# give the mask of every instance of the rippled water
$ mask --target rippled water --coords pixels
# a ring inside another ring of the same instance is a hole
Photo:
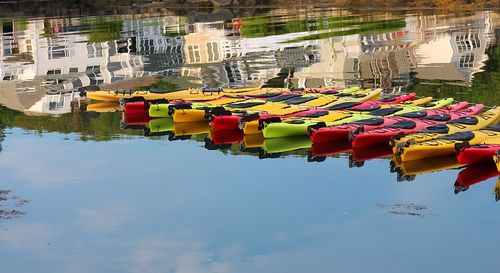
[[[166,88],[201,86],[242,87],[246,86],[307,87],[327,86],[381,88],[387,93],[417,92],[418,96],[450,97],[491,106],[500,104],[500,13],[487,11],[453,14],[364,12],[321,8],[271,8],[249,12],[219,10],[213,13],[169,11],[108,16],[1,18],[0,77],[0,261],[9,272],[446,272],[498,272],[495,262],[499,219],[495,193],[500,191],[493,165],[461,167],[448,158],[404,166],[396,165],[385,148],[352,151],[345,147],[313,146],[307,139],[265,140],[239,136],[220,136],[204,123],[185,126],[165,122],[166,135],[146,137],[144,125],[123,127],[121,110],[116,105],[91,103],[79,97],[78,87],[96,84],[109,89]],[[467,174],[478,179],[459,180]]]

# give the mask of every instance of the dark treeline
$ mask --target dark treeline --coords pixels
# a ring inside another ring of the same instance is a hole
[[[139,14],[163,10],[168,10],[175,14],[185,12],[182,8],[196,9],[203,8],[214,8],[218,6],[225,6],[230,8],[268,6],[280,7],[294,5],[324,5],[344,7],[367,7],[371,8],[376,7],[381,8],[385,7],[427,9],[433,8],[448,9],[500,8],[500,1],[480,0],[361,0],[300,0],[296,1],[282,0],[118,0],[46,0],[42,1],[12,0],[0,0],[0,17],[29,16],[49,16],[111,14]]]
[[[6,128],[21,128],[28,131],[40,134],[47,132],[56,132],[65,134],[76,133],[78,140],[85,141],[93,140],[94,141],[107,141],[117,138],[121,138],[126,135],[143,135],[142,131],[127,129],[120,129],[120,122],[122,118],[119,114],[113,112],[109,113],[86,112],[86,104],[79,105],[75,102],[72,113],[66,114],[59,116],[28,116],[21,112],[6,108],[5,106],[0,105],[0,146],[4,136],[4,132]]]
[[[23,16],[32,17],[77,16],[100,15],[133,14],[144,14],[167,13],[175,15],[182,16],[198,11],[209,12],[219,10],[219,6],[226,6],[236,16],[241,16],[244,12],[247,16],[270,10],[267,8],[262,9],[263,6],[273,5],[278,2],[267,0],[162,0],[57,0],[30,1],[0,0],[0,18],[10,18]],[[239,11],[241,6],[245,6],[246,8]],[[258,5],[258,7],[253,6]]]
[[[422,84],[421,80],[414,78],[414,84],[410,88],[409,92],[415,92],[421,96],[448,97],[453,97],[459,101],[463,100],[472,102],[483,103],[489,106],[500,105],[500,46],[492,46],[487,51],[488,59],[482,69],[483,71],[475,74],[471,86],[462,86],[450,84],[445,84],[438,80],[426,81],[433,84]]]
[[[8,1],[0,0],[0,17],[34,16],[78,16],[100,14],[131,13],[136,12],[138,7],[151,3],[151,0],[122,0],[118,1],[112,0],[57,0],[35,1]]]
[[[420,8],[424,9],[429,8],[452,9],[459,9],[482,8],[496,8],[500,7],[500,1],[480,0],[410,0],[342,0],[335,0],[334,3],[338,5],[347,6],[382,7],[382,6],[389,7],[395,7]]]

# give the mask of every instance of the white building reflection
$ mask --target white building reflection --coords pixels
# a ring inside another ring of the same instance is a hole
[[[125,86],[140,86],[149,77],[164,75],[176,80],[176,84],[183,86],[198,85],[219,85],[233,87],[262,85],[272,78],[278,78],[292,85],[302,87],[362,85],[366,87],[380,87],[400,91],[411,83],[411,74],[424,81],[437,81],[465,85],[469,85],[475,73],[479,72],[488,56],[484,52],[495,41],[494,30],[499,24],[499,15],[491,12],[479,12],[473,15],[456,18],[450,17],[436,18],[432,16],[412,16],[405,18],[405,27],[397,31],[368,35],[357,34],[325,39],[286,43],[311,33],[306,31],[252,38],[246,38],[240,34],[240,30],[225,22],[199,23],[189,24],[184,17],[172,16],[144,19],[119,18],[117,36],[97,36],[109,34],[105,32],[93,35],[88,18],[35,20],[29,21],[2,21],[0,49],[0,103],[17,110],[32,113],[64,114],[71,111],[71,101],[78,97],[75,92],[79,87],[96,84],[107,85],[126,82]]]

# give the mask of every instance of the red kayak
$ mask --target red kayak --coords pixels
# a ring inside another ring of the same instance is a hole
[[[240,98],[257,99],[261,99],[274,102],[279,102],[294,98],[299,97],[305,94],[313,93],[328,94],[336,94],[343,89],[339,88],[334,88],[327,90],[317,90],[313,89],[307,90],[298,89],[285,92],[273,92],[255,95],[250,95],[242,96]],[[160,104],[176,104],[176,108],[181,107],[186,108],[193,103],[193,101],[179,100],[172,100],[170,101],[166,99],[151,100],[147,100],[142,97],[138,97],[121,100],[120,102],[127,113],[128,112],[133,113],[137,111],[143,111],[144,109],[148,110],[151,105]],[[237,94],[233,96],[224,96],[215,100],[223,100],[223,99],[239,97]]]
[[[374,101],[352,102],[345,102],[339,103],[329,107],[323,108],[325,110],[350,110],[367,111],[371,111],[379,109],[380,105],[401,103],[401,102],[414,100],[416,96],[416,93],[411,93],[398,96],[385,98],[378,100]]]
[[[224,106],[219,106],[212,108],[207,108],[205,111],[205,117],[209,120],[212,127],[216,130],[235,130],[240,129],[240,123],[244,120],[252,120],[259,119],[260,115],[266,118],[274,117],[274,115],[262,114],[248,114],[248,112],[244,110],[240,111],[230,111],[225,109]],[[305,102],[305,101],[314,99],[314,97],[303,97],[303,95],[307,93],[299,92],[288,92],[284,93],[279,93],[276,95],[268,96],[268,94],[250,97],[253,99],[260,99],[271,102],[284,102],[292,100]],[[337,94],[339,89],[333,89],[319,93],[324,94]],[[182,108],[191,108],[189,103],[185,103]],[[284,116],[286,117],[293,116],[294,113]],[[302,109],[297,109],[297,113],[303,111]],[[171,107],[177,109],[177,106]]]
[[[211,124],[214,129],[221,130],[230,130],[239,128],[240,124],[243,122],[255,120],[261,120],[277,118],[302,117],[315,117],[315,115],[321,115],[328,114],[328,110],[346,110],[367,111],[379,109],[380,105],[389,104],[395,104],[415,99],[416,94],[414,93],[382,99],[377,101],[349,102],[340,103],[331,107],[310,109],[281,116],[266,114],[243,115],[236,113],[234,115],[228,111],[222,111],[220,115],[216,112],[212,113]]]
[[[284,118],[302,116],[306,116],[323,115],[329,112],[318,108],[313,108],[286,115],[280,116],[273,115],[267,114],[261,114],[259,113],[247,115],[249,114],[238,115],[238,113],[233,113],[229,111],[224,111],[220,114],[212,111],[211,126],[216,130],[232,130],[239,129],[241,124],[244,122],[256,120],[264,120],[276,118]]]
[[[478,162],[487,161],[492,161],[493,156],[500,150],[500,145],[494,144],[490,144],[476,145],[470,146],[466,144],[456,145],[457,157],[458,163],[463,164],[473,164]]]
[[[170,104],[169,108],[172,107],[172,109],[191,109],[193,101],[181,100],[172,100],[170,101],[165,99],[153,100],[146,100],[143,98],[131,98],[121,102],[122,106],[127,113],[136,113],[140,112],[147,111],[151,106],[159,104]],[[252,96],[246,96],[242,98],[255,99],[253,98],[275,101],[279,101],[303,95],[305,93],[299,92],[287,92],[285,93],[277,92],[276,92]],[[228,99],[228,97],[224,96],[213,101]],[[331,92],[339,92],[337,91],[328,91]]]
[[[456,194],[462,191],[466,190],[471,186],[491,178],[496,177],[500,175],[500,173],[496,167],[496,164],[491,160],[488,162],[483,162],[470,165],[466,168],[459,172],[458,176],[454,185]]]
[[[163,100],[147,101],[143,99],[135,99],[123,103],[122,106],[123,107],[125,112],[129,114],[134,114],[146,112],[147,113],[148,113],[149,106],[153,104],[164,103],[169,103],[169,101],[167,100]]]
[[[460,102],[455,104],[437,109],[432,109],[414,112],[396,116],[371,118],[354,122],[347,124],[327,127],[311,126],[309,132],[312,143],[317,143],[337,141],[345,141],[349,139],[349,135],[358,133],[364,131],[368,131],[394,124],[400,121],[407,120],[419,119],[434,115],[447,114],[451,112],[456,112],[465,108],[469,104],[466,102]]]
[[[123,111],[127,114],[133,115],[134,114],[140,114],[144,113],[148,114],[148,109],[145,101],[135,101],[133,102],[127,102],[125,105],[125,111]]]
[[[349,135],[353,138],[351,141],[354,148],[361,148],[389,142],[391,138],[405,135],[430,126],[443,123],[463,117],[478,114],[484,107],[481,103],[455,112],[451,112],[447,114],[443,114],[428,116],[418,119],[408,119],[399,121],[391,125],[372,130]]]

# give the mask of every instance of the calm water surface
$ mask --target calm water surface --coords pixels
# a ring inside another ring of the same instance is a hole
[[[345,151],[338,147],[312,147],[304,138],[263,143],[269,148],[263,151],[258,140],[240,139],[217,143],[205,123],[183,128],[165,122],[169,133],[162,136],[144,136],[144,126],[124,126],[121,113],[115,105],[90,103],[79,97],[77,88],[95,83],[105,88],[172,88],[194,86],[288,86],[305,87],[361,85],[366,88],[380,87],[392,94],[415,92],[420,96],[451,97],[491,106],[500,104],[500,13],[487,11],[444,15],[436,14],[365,12],[330,9],[269,9],[241,11],[220,10],[213,13],[183,11],[107,16],[1,18],[0,73],[0,261],[8,272],[486,272],[499,272],[496,264],[500,207],[495,195],[498,174],[490,164],[461,168],[448,158],[406,166],[395,165],[381,147],[367,151]],[[319,150],[331,152],[326,158],[314,153]],[[466,174],[478,179],[461,180]]]

